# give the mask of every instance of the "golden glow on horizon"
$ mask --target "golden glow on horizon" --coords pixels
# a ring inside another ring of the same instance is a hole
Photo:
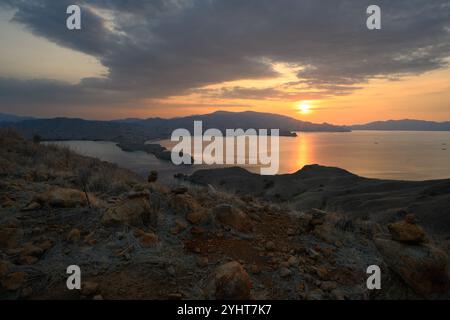
[[[302,101],[298,103],[297,106],[298,109],[301,114],[309,114],[311,111],[311,107],[309,101]]]
[[[288,85],[294,77],[294,73],[298,71],[297,67],[286,65],[278,65],[277,70],[281,75],[273,79],[244,80],[217,84],[206,87],[208,89],[232,88],[237,86],[241,88],[267,88],[274,85],[282,94],[276,97],[228,98],[217,96],[205,96],[198,92],[156,100],[147,100],[146,104],[153,107],[148,111],[165,117],[182,116],[193,114],[203,114],[220,110],[225,110],[236,112],[248,110],[282,114],[296,118],[318,123],[328,122],[339,125],[345,125],[363,123],[380,120],[397,119],[403,119],[407,118],[440,121],[450,121],[450,85],[448,81],[450,77],[450,68],[441,69],[419,75],[409,76],[396,81],[377,79],[364,84],[357,84],[361,89],[355,90],[346,95],[330,96],[311,98],[311,92],[296,89],[301,93],[294,93],[294,89]]]
[[[256,98],[225,98],[218,96],[203,95],[199,92],[159,99],[148,99],[137,101],[132,109],[127,106],[114,110],[88,109],[92,112],[85,117],[103,119],[107,118],[134,117],[146,118],[157,116],[168,118],[196,114],[205,114],[220,110],[235,112],[246,111],[253,111],[275,113],[317,123],[329,122],[338,125],[357,124],[380,120],[397,119],[417,119],[439,121],[450,121],[450,82],[450,68],[445,68],[420,75],[405,77],[398,81],[382,80],[373,80],[366,84],[361,84],[361,88],[346,95],[330,96],[317,99],[304,99],[300,97],[289,95],[290,89],[286,88],[286,96]],[[262,86],[263,79],[258,79],[253,86],[250,80],[245,80],[245,88],[255,87]],[[307,102],[309,113],[300,112],[308,108],[299,108],[302,102]],[[238,85],[244,88],[244,83],[234,82],[231,87]],[[224,87],[225,83],[215,85],[216,89]],[[274,79],[266,79],[272,83]]]

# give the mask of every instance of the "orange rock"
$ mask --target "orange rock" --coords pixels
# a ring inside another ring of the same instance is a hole
[[[6,195],[5,195],[0,199],[0,203],[3,208],[6,208],[11,207],[15,205],[15,201]]]
[[[197,263],[196,263],[198,267],[203,268],[207,266],[209,262],[209,259],[206,257],[200,257],[197,259]]]
[[[175,226],[170,230],[173,235],[177,235],[178,234],[187,228],[187,224],[186,222],[179,219],[178,218],[175,222]]]
[[[36,210],[40,208],[41,208],[41,204],[37,202],[33,201],[27,205],[23,208],[22,207],[22,211],[31,211]]]
[[[122,224],[129,225],[140,225],[147,221],[157,221],[158,210],[152,206],[150,202],[149,197],[142,193],[141,195],[126,199],[117,204],[112,207],[108,208],[103,215],[102,219],[102,223],[106,225]]]
[[[75,189],[55,187],[50,190],[43,193],[35,197],[34,201],[40,204],[46,204],[55,207],[60,207],[67,208],[81,206],[87,206],[88,202],[86,196],[86,195],[83,191]],[[103,207],[103,202],[91,194],[88,194],[90,204],[94,207]]]
[[[22,237],[23,236],[23,232],[21,229],[13,227],[6,227],[0,226],[0,249],[9,249],[16,248],[19,241]]]
[[[2,279],[1,283],[3,287],[7,290],[11,291],[15,291],[22,287],[26,279],[26,274],[23,272],[15,272],[9,274]]]
[[[21,264],[30,265],[35,264],[39,259],[37,257],[31,256],[21,256],[20,259]]]
[[[171,208],[178,214],[186,214],[186,215],[192,212],[201,210],[201,206],[200,205],[193,197],[188,194],[175,194],[170,197],[169,202]]]
[[[8,272],[9,271],[9,267],[8,262],[4,261],[5,260],[0,260],[0,279],[4,277]]]
[[[90,233],[84,237],[84,238],[83,242],[89,245],[91,245],[91,246],[96,244],[97,242],[97,240],[93,238],[95,232],[92,232]]]
[[[216,220],[221,223],[242,232],[247,232],[245,233],[251,232],[253,228],[253,224],[250,218],[244,212],[237,208],[231,205],[226,204],[222,204],[215,207],[213,210],[214,215]]]
[[[325,280],[327,279],[329,274],[328,270],[324,267],[318,267],[316,270],[317,275],[321,278],[319,279]]]
[[[245,300],[250,298],[250,293],[252,285],[249,276],[241,264],[235,261],[221,265],[217,268],[213,279],[208,288],[209,294],[214,296],[217,299],[222,299]]]
[[[145,231],[141,229],[136,229],[134,232],[134,236],[136,237],[140,237],[145,234]]]
[[[79,229],[75,228],[69,232],[69,233],[67,237],[67,241],[74,243],[79,241],[81,237],[81,233]]]
[[[406,243],[413,244],[419,244],[425,242],[426,238],[426,235],[423,229],[419,226],[413,223],[408,222],[404,221],[400,221],[388,225],[388,228],[391,234],[393,240]]]
[[[99,283],[87,281],[82,284],[81,293],[86,296],[91,296],[96,294],[97,292],[98,294],[99,287]]]
[[[43,250],[44,251],[46,251],[52,248],[54,244],[55,243],[51,240],[44,240],[44,241],[38,244],[37,246]]]
[[[140,236],[139,241],[140,239],[140,244],[144,247],[150,247],[154,245],[158,242],[158,236],[151,232],[147,232],[149,233],[144,233],[144,234]]]
[[[375,243],[377,248],[383,257],[386,264],[398,275],[417,293],[426,297],[433,293],[440,293],[447,292],[450,287],[450,276],[448,270],[448,256],[446,252],[433,246],[427,244],[414,246],[390,240],[382,239],[375,239]]]
[[[33,243],[28,243],[22,248],[21,253],[22,256],[31,256],[38,257],[42,255],[44,251],[43,249],[39,247],[32,244]]]
[[[201,235],[205,234],[206,230],[204,228],[197,226],[193,226],[190,231],[192,235]]]
[[[192,224],[199,224],[207,221],[209,217],[209,216],[208,212],[204,209],[202,208],[200,208],[194,211],[191,211],[186,214],[186,220],[190,222]]]

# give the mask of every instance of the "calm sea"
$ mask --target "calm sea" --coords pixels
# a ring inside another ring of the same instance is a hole
[[[308,164],[316,164],[340,167],[361,176],[386,179],[419,180],[450,178],[450,132],[420,132],[398,131],[355,131],[348,133],[299,133],[299,137],[280,137],[280,164],[279,173],[293,173]],[[111,142],[85,141],[66,141],[62,142],[50,142],[66,146],[81,154],[116,163],[120,166],[133,170],[140,174],[145,175],[151,170],[158,170],[161,176],[170,177],[175,173],[180,172],[187,174],[199,169],[211,166],[200,165],[179,167],[143,152],[124,152]],[[158,142],[169,148],[174,144],[169,139]],[[259,167],[242,165],[251,171],[259,172]]]

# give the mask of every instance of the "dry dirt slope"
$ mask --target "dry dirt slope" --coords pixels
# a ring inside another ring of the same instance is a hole
[[[214,188],[188,185],[167,186],[140,181],[134,174],[110,164],[77,155],[65,149],[39,145],[23,139],[12,131],[3,129],[0,133],[0,283],[0,298],[5,299],[250,299],[367,299],[400,298],[448,298],[448,258],[445,243],[433,243],[411,217],[389,228],[367,220],[348,218],[334,212],[310,209],[298,210],[284,204],[221,192]],[[366,287],[366,267],[377,263],[382,269],[383,290],[370,292]],[[82,272],[82,290],[69,291],[66,286],[66,267],[73,264],[80,265]]]
[[[446,238],[450,236],[450,180],[414,181],[402,181],[371,179],[360,177],[342,169],[315,165],[308,165],[295,173],[275,176],[262,176],[251,173],[241,168],[231,168],[212,170],[199,170],[188,179],[196,184],[208,185],[234,192],[239,195],[252,195],[261,199],[278,203],[289,203],[295,210],[306,210],[312,207],[340,213],[350,218],[364,219],[386,224],[402,218],[409,213],[414,213],[417,219],[428,232]]]

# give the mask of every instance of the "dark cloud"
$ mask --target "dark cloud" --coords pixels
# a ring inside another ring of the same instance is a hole
[[[244,0],[195,0],[149,1],[103,0],[77,1],[82,7],[82,30],[76,33],[65,29],[65,8],[74,1],[62,0],[0,0],[0,3],[16,10],[14,20],[24,25],[33,33],[56,43],[97,57],[109,71],[107,79],[85,79],[78,86],[37,80],[27,82],[5,79],[0,80],[0,99],[10,105],[29,102],[78,104],[101,103],[108,104],[112,101],[129,101],[141,98],[158,98],[185,93],[209,84],[241,79],[272,77],[276,75],[269,62],[290,63],[305,67],[298,73],[299,92],[291,94],[291,98],[306,96],[325,96],[347,94],[357,88],[354,84],[366,82],[374,78],[398,78],[406,75],[417,74],[444,67],[446,58],[450,55],[450,5],[448,0],[416,0],[376,1],[382,7],[382,30],[370,31],[365,27],[366,9],[373,1],[363,0]],[[258,89],[250,88],[234,88],[221,91],[225,98],[259,98],[277,97],[281,94],[278,88]],[[105,14],[113,22],[112,27],[105,22]]]

